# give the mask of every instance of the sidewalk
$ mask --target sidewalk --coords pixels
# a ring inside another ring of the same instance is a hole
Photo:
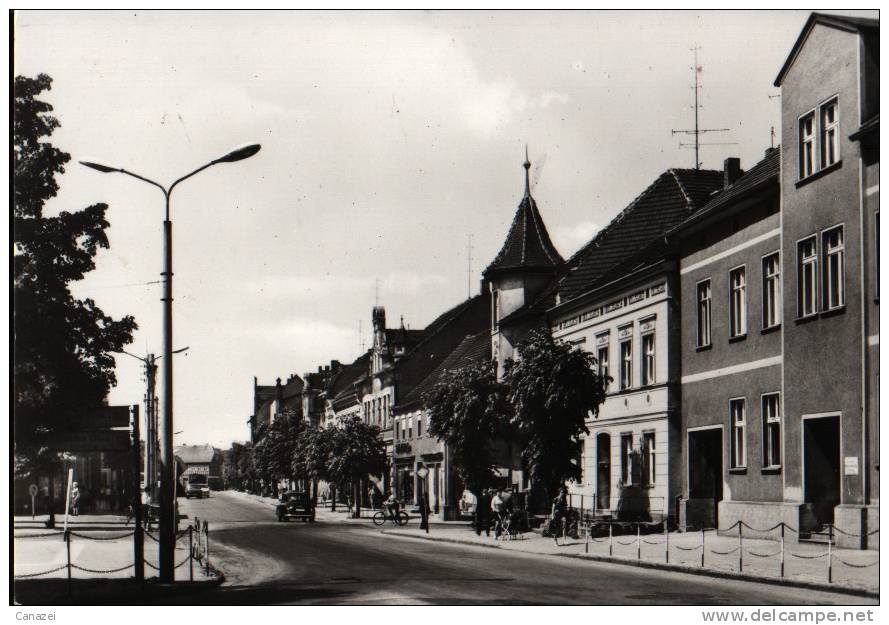
[[[743,538],[743,559],[739,562],[739,541],[737,536],[719,536],[714,532],[706,532],[704,539],[704,567],[701,566],[701,532],[669,533],[669,550],[664,534],[620,535],[589,538],[560,540],[557,546],[554,540],[532,532],[517,540],[496,540],[492,537],[478,536],[468,528],[432,527],[429,534],[415,527],[393,528],[387,527],[382,533],[408,538],[459,543],[535,554],[564,556],[716,576],[737,578],[761,582],[786,584],[832,591],[841,591],[876,597],[879,591],[879,552],[832,548],[828,555],[827,544],[785,543],[784,574],[781,578],[781,542]],[[832,581],[828,582],[828,564],[830,564]]]
[[[83,515],[69,518],[70,545],[64,541],[64,515],[57,515],[56,529],[48,529],[44,527],[45,515],[34,520],[29,517],[14,517],[13,557],[15,583],[28,579],[68,578],[68,551],[70,547],[71,579],[110,578],[130,578],[134,576],[134,524],[123,517],[112,515]],[[177,580],[189,580],[189,546],[186,521],[180,524],[180,535],[175,549],[174,562]],[[144,534],[145,578],[155,577],[158,564],[157,531]],[[206,575],[198,562],[194,561],[192,570],[195,581],[216,580],[213,575]]]

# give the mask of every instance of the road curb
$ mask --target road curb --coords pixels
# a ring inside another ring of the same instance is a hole
[[[450,538],[406,534],[391,530],[382,530],[381,533],[401,538],[475,546],[527,554],[552,556],[622,565],[648,569],[678,572],[701,576],[729,579],[837,593],[879,599],[879,592],[862,588],[783,578],[759,577],[752,575],[713,569],[671,564],[584,554],[531,552],[508,549],[499,544],[489,544]]]

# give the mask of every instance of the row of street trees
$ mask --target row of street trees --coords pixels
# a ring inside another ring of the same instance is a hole
[[[498,464],[510,460],[498,455],[498,442],[520,450],[523,466],[544,501],[549,501],[564,482],[580,479],[581,436],[587,432],[586,419],[597,412],[605,397],[604,383],[592,354],[554,340],[548,331],[534,331],[518,347],[518,359],[507,362],[499,381],[495,362],[473,363],[447,372],[424,400],[430,415],[429,433],[446,443],[452,455],[454,469],[464,486],[476,493],[494,483]],[[233,444],[227,455],[225,467],[228,485],[256,492],[263,487],[267,492],[280,482],[302,484],[308,494],[317,498],[317,483],[323,480],[360,502],[362,482],[385,473],[387,462],[378,427],[366,424],[357,416],[333,428],[313,428],[289,415],[283,415],[261,428],[255,445]]]
[[[426,407],[430,414],[429,432],[447,444],[452,454],[456,472],[468,489],[476,493],[493,483],[498,462],[496,441],[520,448],[523,467],[528,473],[532,484],[547,503],[564,482],[581,479],[581,435],[589,432],[585,424],[587,417],[596,414],[605,397],[605,381],[599,373],[595,357],[587,352],[556,340],[544,328],[532,332],[517,348],[518,358],[505,363],[503,378],[498,380],[495,362],[472,364],[447,372],[426,398]]]
[[[377,476],[385,472],[387,465],[385,451],[378,427],[366,424],[358,416],[347,420],[336,427],[318,428],[297,420],[295,415],[285,413],[259,429],[256,445],[234,443],[226,453],[224,469],[227,483],[231,486],[254,492],[262,490],[273,493],[280,482],[301,484],[309,496],[317,498],[318,483],[323,480],[336,489],[350,494],[353,501],[361,501],[361,484],[366,482],[369,476]]]

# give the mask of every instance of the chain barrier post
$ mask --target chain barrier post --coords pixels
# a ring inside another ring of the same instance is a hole
[[[860,523],[861,530],[860,545],[860,550],[866,550],[868,547],[868,531],[867,512],[865,506],[860,509],[861,516]]]
[[[66,529],[64,533],[64,539],[66,543],[67,569],[67,587],[69,598],[72,593],[72,574],[71,555],[70,540],[71,542],[70,530]]]
[[[705,565],[705,557],[704,559],[705,551],[705,531],[704,526],[702,523],[701,534],[701,567],[703,568]]]
[[[833,531],[833,524],[829,525],[828,550],[828,583],[832,583],[832,553]]]
[[[208,525],[207,521],[203,521],[203,528],[205,536],[205,545],[206,549],[205,553],[206,559],[205,561],[206,573],[209,577],[210,569],[209,546],[209,532]]]
[[[668,519],[665,517],[663,521],[664,525],[665,550],[665,562],[669,564],[669,538],[668,523]]]
[[[609,557],[613,557],[613,525],[610,521],[608,525],[609,527]]]
[[[739,542],[738,553],[739,551],[739,572],[743,573],[743,539],[742,534],[743,526],[743,522],[739,520],[738,522]]]
[[[591,531],[591,527],[589,524],[585,525],[586,538],[585,547],[585,553],[588,554],[589,552],[590,535]]]
[[[193,573],[193,558],[194,554],[193,535],[193,527],[189,525],[188,529],[189,539],[189,580],[193,581],[194,578]]]
[[[637,522],[637,560],[641,560],[641,524]]]
[[[780,523],[781,531],[781,537],[780,544],[781,548],[780,553],[780,577],[783,578],[785,571],[785,525],[783,521]]]

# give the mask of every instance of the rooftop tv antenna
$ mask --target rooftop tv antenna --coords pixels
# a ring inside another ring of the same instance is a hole
[[[683,134],[694,136],[694,144],[687,144],[680,142],[679,146],[682,148],[689,147],[694,147],[695,153],[695,169],[700,169],[701,164],[700,155],[700,147],[714,145],[736,145],[732,142],[712,143],[700,143],[700,135],[711,132],[728,132],[730,128],[700,128],[699,121],[699,113],[702,106],[700,102],[702,67],[699,63],[698,58],[698,51],[701,48],[697,44],[691,49],[694,54],[694,64],[692,68],[694,76],[694,129],[675,129],[671,130],[671,135]]]

